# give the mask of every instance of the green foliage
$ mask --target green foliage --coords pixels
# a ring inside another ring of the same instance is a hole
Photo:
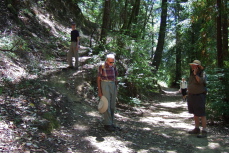
[[[47,112],[43,114],[43,118],[45,118],[48,122],[46,126],[43,127],[46,127],[42,129],[44,132],[49,133],[54,129],[61,127],[60,126],[60,124],[58,120],[57,120],[55,115],[50,112]]]
[[[137,104],[141,102],[139,101],[134,100],[134,98],[143,98],[144,96],[156,91],[157,91],[156,83],[152,80],[156,80],[156,76],[153,72],[153,69],[150,64],[150,60],[149,55],[150,57],[148,50],[150,50],[150,42],[138,39],[140,40],[133,40],[129,37],[125,35],[115,35],[118,36],[109,43],[104,47],[111,52],[114,52],[116,55],[116,64],[118,68],[119,76],[119,100],[126,103],[132,104],[136,103]]]
[[[137,98],[130,98],[130,105],[137,106],[141,104],[141,100],[140,100]]]
[[[228,88],[229,84],[229,79],[228,81],[229,75],[229,71],[226,69],[213,69],[209,71],[208,72],[208,86],[207,84],[208,89],[207,102],[207,107],[208,115],[210,119],[219,120],[224,119],[224,120],[229,118],[229,94],[228,96],[229,90]]]

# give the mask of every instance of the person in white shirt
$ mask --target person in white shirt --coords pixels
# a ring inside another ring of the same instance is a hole
[[[187,101],[186,100],[187,92],[187,83],[185,79],[186,78],[182,78],[182,80],[180,84],[180,91],[182,94],[183,98],[183,102]]]

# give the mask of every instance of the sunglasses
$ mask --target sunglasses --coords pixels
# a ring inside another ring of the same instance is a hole
[[[110,62],[108,63],[113,64],[115,62]]]

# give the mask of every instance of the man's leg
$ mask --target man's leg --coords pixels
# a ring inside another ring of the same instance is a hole
[[[199,134],[200,133],[199,122],[199,117],[194,115],[195,128],[187,133],[191,134]]]
[[[207,124],[206,117],[207,116],[202,116],[201,118],[202,126],[203,130],[202,128],[202,133],[196,137],[200,138],[204,138],[207,137],[206,124]]]
[[[79,59],[78,49],[76,43],[74,43],[74,47],[73,45],[74,50],[75,64],[75,68],[78,69],[78,57]]]
[[[68,54],[67,55],[67,59],[69,67],[72,67],[73,66],[72,61],[73,52],[72,43],[71,43]]]
[[[103,114],[104,118],[104,125],[112,125],[111,112],[111,108],[110,110],[111,105],[111,101],[109,87],[109,82],[103,82],[102,80],[101,85],[103,97],[104,96],[107,98],[108,102],[108,107],[107,111]]]
[[[111,82],[110,85],[111,100],[111,108],[110,106],[111,110],[111,114],[112,124],[114,124],[114,114],[115,110],[116,102],[117,91],[115,82]]]
[[[195,128],[199,128],[199,117],[194,115],[195,127]]]
[[[203,130],[206,130],[207,120],[206,121],[206,116],[205,116],[201,117],[201,118]]]

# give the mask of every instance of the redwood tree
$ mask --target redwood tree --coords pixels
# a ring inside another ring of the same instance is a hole
[[[104,0],[104,5],[103,18],[102,27],[101,31],[100,40],[103,45],[106,44],[106,39],[107,33],[109,29],[110,21],[110,10],[111,0]]]
[[[162,55],[164,46],[166,30],[166,26],[167,10],[167,0],[162,0],[162,5],[161,9],[162,7],[161,15],[160,30],[159,32],[158,41],[156,49],[153,60],[152,65],[152,66],[155,67],[156,72],[158,70],[162,59]]]

